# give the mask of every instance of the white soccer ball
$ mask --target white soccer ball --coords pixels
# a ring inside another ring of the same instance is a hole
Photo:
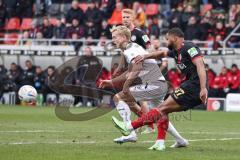
[[[28,102],[33,101],[35,101],[37,97],[37,92],[35,88],[29,85],[25,85],[23,86],[19,89],[18,94],[20,100]]]

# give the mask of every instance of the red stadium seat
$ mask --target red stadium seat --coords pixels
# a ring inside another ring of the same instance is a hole
[[[19,37],[17,33],[7,33],[9,34],[5,34],[4,36],[5,40],[4,38],[4,44],[16,44],[18,37]],[[8,40],[10,39],[16,39],[14,40]]]
[[[32,27],[33,19],[29,18],[24,18],[22,21],[22,23],[20,29],[23,30],[28,30],[32,29]]]
[[[9,19],[9,20],[6,24],[5,29],[8,30],[19,30],[20,28],[20,19],[18,18],[13,18]]]
[[[159,14],[158,13],[158,4],[148,4],[146,7],[146,12],[145,10],[146,15],[151,16]]]
[[[80,3],[79,5],[79,9],[80,8],[84,11],[82,12],[86,12],[87,8],[88,8],[88,4],[84,3]]]
[[[206,4],[202,6],[201,9],[201,15],[203,16],[206,12],[211,10],[212,8],[212,4]]]

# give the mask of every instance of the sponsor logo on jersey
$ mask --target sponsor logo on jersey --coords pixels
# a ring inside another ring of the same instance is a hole
[[[194,47],[191,48],[187,51],[191,57],[193,57],[198,54],[198,52],[196,48]]]
[[[143,35],[142,38],[144,42],[146,42],[150,41],[147,35]]]

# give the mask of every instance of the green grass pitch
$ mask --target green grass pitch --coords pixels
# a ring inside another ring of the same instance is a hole
[[[240,160],[240,113],[212,112],[198,111],[194,111],[176,114],[170,118],[177,129],[186,138],[190,140],[190,146],[186,148],[172,149],[168,147],[164,152],[147,150],[147,148],[151,146],[157,134],[139,135],[137,143],[130,143],[121,145],[113,143],[113,139],[122,135],[114,127],[111,121],[111,115],[119,116],[115,110],[99,118],[83,122],[62,121],[56,117],[53,107],[31,107],[9,106],[0,106],[0,159],[3,160],[89,160],[133,160],[137,159],[142,160],[148,159],[149,160]],[[76,113],[88,111],[87,108],[76,108],[71,110]],[[172,136],[168,136],[166,146],[170,146],[173,142]]]

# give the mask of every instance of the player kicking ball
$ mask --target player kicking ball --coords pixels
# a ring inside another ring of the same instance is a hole
[[[167,83],[164,78],[158,67],[156,60],[152,59],[145,60],[142,62],[134,63],[134,57],[148,52],[139,45],[130,41],[131,32],[127,27],[123,26],[117,26],[112,29],[112,33],[113,41],[117,47],[123,50],[123,55],[125,56],[126,60],[129,65],[128,70],[121,75],[111,80],[105,80],[100,82],[100,88],[114,87],[118,82],[124,82],[123,90],[114,96],[114,100],[117,109],[125,124],[131,122],[130,118],[131,114],[129,107],[135,108],[139,108],[135,113],[141,110],[136,101],[148,101],[156,106],[160,104],[164,98],[167,92],[168,88]],[[162,142],[160,149],[165,149],[164,141],[165,135],[165,127],[167,127],[166,130],[176,139],[176,143],[171,147],[184,147],[188,145],[188,141],[183,138],[179,134],[170,122],[168,122],[169,124],[162,126],[157,125],[158,129],[158,140]],[[115,139],[114,141],[119,143],[130,142],[136,142],[137,138],[136,134],[133,129],[128,135]]]
[[[147,59],[156,59],[164,57],[173,57],[182,73],[186,75],[186,80],[181,84],[179,88],[174,91],[167,99],[156,108],[152,109],[148,113],[144,114],[139,118],[127,124],[121,121],[114,117],[112,119],[114,123],[116,128],[120,130],[122,134],[126,136],[130,134],[134,130],[145,125],[155,122],[165,130],[163,137],[165,137],[169,120],[168,119],[168,114],[174,112],[185,111],[201,104],[206,104],[208,95],[206,71],[202,55],[200,50],[195,44],[188,42],[184,42],[184,33],[178,28],[174,28],[169,30],[166,36],[169,51],[159,51],[137,56],[134,60],[136,64],[141,63]],[[157,140],[156,143],[149,149],[157,150],[161,150],[162,145],[162,141]],[[162,134],[161,132],[157,134]]]

